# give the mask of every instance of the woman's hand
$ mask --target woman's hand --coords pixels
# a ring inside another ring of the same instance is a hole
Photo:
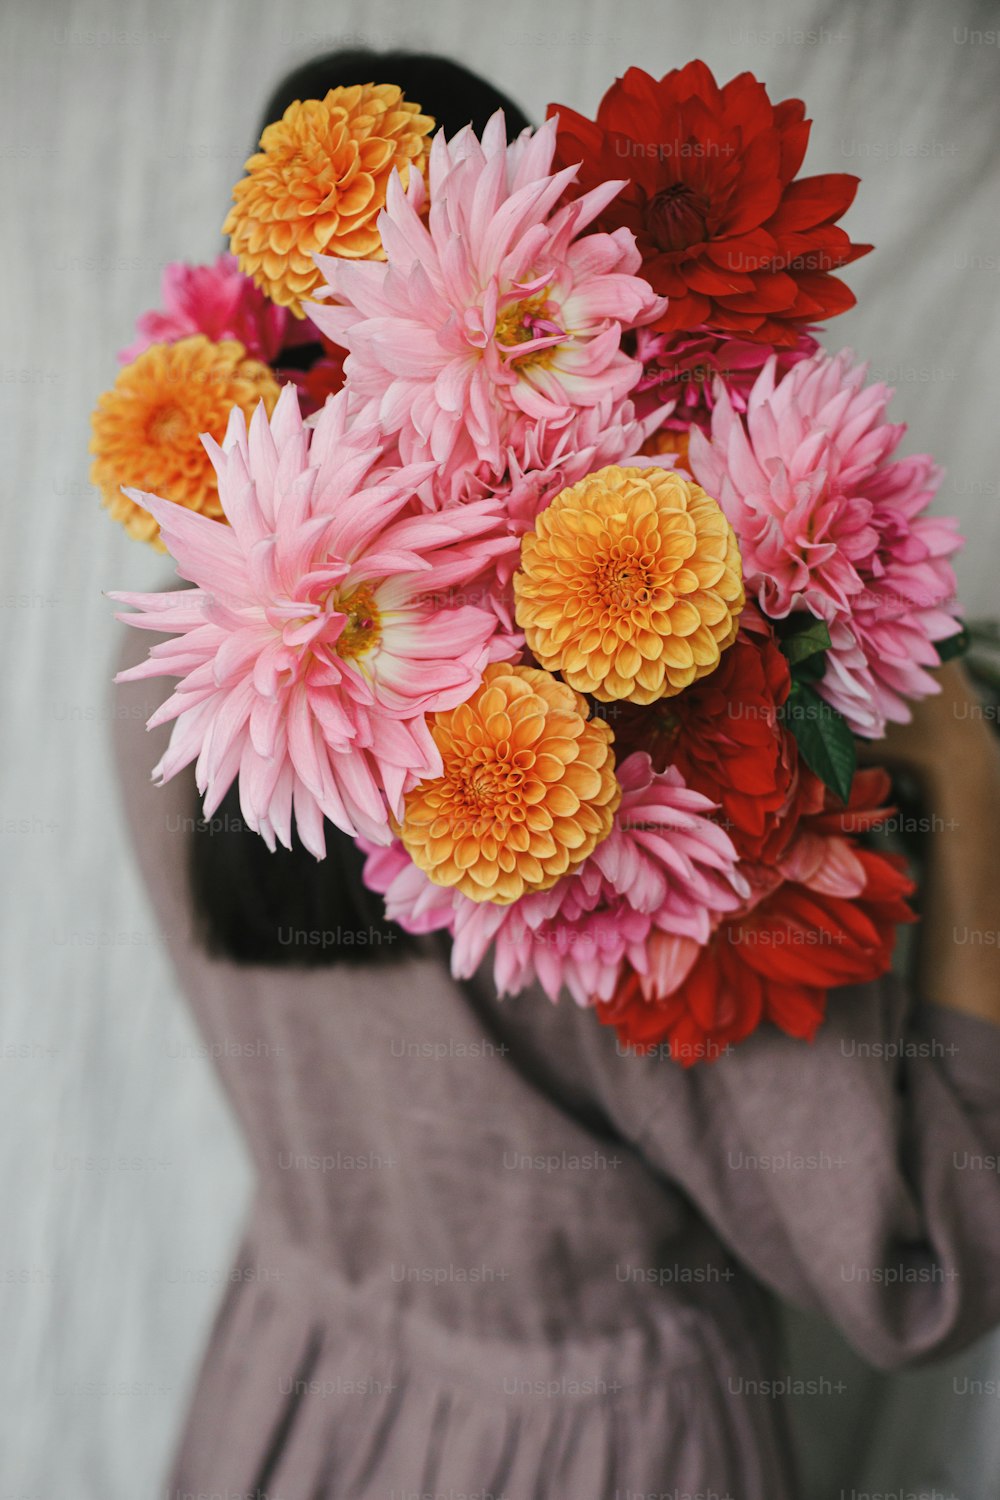
[[[912,772],[924,792],[929,827],[924,913],[919,952],[918,988],[925,998],[1000,1024],[1000,744],[979,697],[958,661],[940,668],[941,693],[913,705],[912,723],[892,727],[886,739],[871,746],[871,760]]]

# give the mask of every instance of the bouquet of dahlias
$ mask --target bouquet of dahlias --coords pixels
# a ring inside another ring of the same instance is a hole
[[[866,251],[837,226],[858,185],[850,175],[797,177],[810,130],[800,100],[775,103],[749,72],[720,87],[701,61],[659,79],[632,68],[608,90],[593,121],[554,105],[545,124],[508,142],[502,114],[449,140],[392,84],[344,88],[293,106],[264,132],[224,223],[233,254],[208,267],[175,266],[94,419],[94,479],[116,519],[174,557],[186,591],[114,594],[126,623],[173,636],[123,677],[174,676],[178,684],[150,724],[174,721],[169,748],[153,774],[164,781],[192,762],[209,817],[237,777],[242,815],[271,848],[294,838],[322,859],[325,819],[363,845],[366,881],[406,930],[450,932],[455,976],[468,977],[492,951],[499,995],[537,981],[554,1002],[563,990],[639,1051],[661,1045],[683,1064],[714,1056],[767,1021],[800,1038],[814,1035],[830,988],[883,974],[912,889],[898,858],[868,848],[864,836],[886,818],[887,775],[855,768],[855,736],[875,740],[937,684],[929,672],[960,638],[950,558],[960,543],[953,523],[926,514],[940,476],[930,457],[893,457],[904,428],[885,418],[890,393],[848,355],[822,351],[817,326],[854,302],[835,272]]]

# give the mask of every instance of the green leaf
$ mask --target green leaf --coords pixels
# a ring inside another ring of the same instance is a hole
[[[824,652],[819,652],[791,666],[792,682],[814,683],[822,679],[825,671],[826,657]]]
[[[795,618],[804,622],[784,631],[779,643],[782,651],[790,665],[794,666],[827,650],[832,645],[828,627],[824,621],[800,616]]]
[[[780,713],[796,741],[804,762],[844,803],[848,802],[856,764],[856,749],[853,736],[845,719],[804,682],[796,680]]]
[[[935,643],[935,649],[942,664],[965,653],[970,648],[970,634],[964,625],[955,634]]]

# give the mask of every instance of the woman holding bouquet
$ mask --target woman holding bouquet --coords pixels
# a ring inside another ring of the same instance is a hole
[[[634,699],[610,708],[622,798],[634,810],[662,797],[687,833],[696,817],[698,843],[684,853],[714,907],[711,950],[664,872],[637,860],[626,834],[639,818],[607,836],[602,902],[557,929],[540,920],[496,938],[513,975],[529,950],[534,982],[499,1003],[493,963],[479,962],[464,980],[451,975],[436,927],[480,960],[475,927],[436,918],[429,883],[406,905],[413,863],[393,864],[368,836],[368,886],[387,893],[390,916],[407,912],[409,932],[384,917],[362,880],[363,855],[341,827],[299,819],[299,838],[324,843],[321,863],[301,845],[271,853],[225,794],[219,814],[195,829],[195,788],[187,773],[149,785],[149,740],[140,727],[165,696],[137,672],[119,691],[118,759],[137,854],[182,983],[212,1043],[266,1040],[267,1047],[220,1046],[220,1071],[249,1140],[260,1185],[224,1306],[220,1310],[167,1494],[222,1493],[292,1498],[481,1494],[547,1500],[631,1495],[729,1494],[734,1500],[789,1500],[797,1493],[781,1400],[790,1376],[776,1341],[771,1294],[825,1315],[881,1369],[947,1356],[1000,1322],[1000,755],[961,667],[951,664],[921,682],[911,724],[893,727],[877,755],[920,781],[933,835],[912,994],[887,972],[888,932],[901,917],[906,882],[856,835],[878,822],[881,782],[859,771],[838,799],[793,743],[778,709],[807,701],[817,677],[795,671],[813,648],[829,654],[824,683],[846,725],[863,712],[899,719],[886,678],[843,646],[844,618],[829,612],[830,629],[791,647],[779,595],[782,559],[754,586],[754,541],[737,526],[752,605],[738,627],[726,617],[719,653],[659,738],[628,758]],[[761,328],[748,328],[709,273],[655,294],[699,328],[712,316],[728,317],[731,380],[715,411],[632,434],[671,473],[685,469],[687,426],[695,474],[732,482],[728,442],[749,406],[772,399],[765,379],[748,397],[735,365]],[[431,59],[328,59],[320,77],[295,77],[269,111],[368,80],[374,71],[432,110],[448,134],[503,102],[478,79]],[[673,1008],[649,999],[642,970],[600,1000],[602,1025],[566,996],[552,1005],[548,941],[570,990],[599,971],[589,947],[606,916],[608,952],[634,922],[657,965],[697,947]],[[823,317],[838,311],[831,288],[806,280],[757,292],[767,298],[772,370],[806,392],[832,375],[802,330],[802,301]],[[687,187],[657,205],[649,222],[665,257],[706,233],[706,207]],[[339,623],[342,661],[365,654],[381,625],[378,596],[356,590]],[[712,692],[746,706],[743,748],[731,764],[711,750]],[[535,302],[506,336],[541,356],[566,334],[553,306]],[[516,616],[540,662],[549,648],[522,547]],[[478,660],[474,601],[456,607],[450,647],[455,673]],[[644,882],[666,882],[675,924],[656,929],[628,897]],[[262,431],[216,458],[223,503],[232,465],[258,463]],[[322,360],[337,362],[332,327],[349,337],[347,279],[328,326]],[[649,334],[647,390],[665,370],[668,325]],[[148,502],[172,551],[183,539],[171,506]],[[319,350],[280,356],[305,389]],[[366,790],[355,781],[339,792],[362,832]],[[461,486],[465,433],[450,436],[449,483]],[[833,589],[827,557],[792,594]],[[625,455],[599,453],[599,438],[579,481]],[[490,684],[509,680],[502,655],[484,669]],[[468,518],[487,514],[481,495],[462,495]],[[857,560],[856,526],[833,549]],[[768,768],[760,784],[741,784],[738,768]],[[174,624],[185,630],[185,594],[173,595]],[[546,533],[532,512],[536,562]],[[559,505],[578,476],[561,472]],[[705,806],[727,814],[706,831]]]

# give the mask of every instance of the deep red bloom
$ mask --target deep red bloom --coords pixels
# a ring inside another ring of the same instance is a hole
[[[596,1005],[598,1020],[618,1031],[619,1042],[643,1052],[663,1044],[683,1067],[717,1058],[768,1020],[791,1036],[811,1041],[826,1013],[826,992],[842,984],[863,984],[890,969],[897,925],[915,919],[905,898],[914,890],[901,857],[863,849],[853,842],[849,849],[864,875],[864,892],[846,897],[790,879],[773,886],[751,909],[722,923],[673,994],[646,998],[642,979],[631,968],[613,1000]],[[850,807],[832,808],[802,819],[802,834],[845,839],[847,829],[871,828],[889,811],[879,805],[889,783],[884,771],[862,771],[856,777]]]
[[[669,763],[679,768],[687,785],[720,806],[719,818],[743,860],[774,862],[793,834],[799,810],[800,765],[794,738],[777,714],[790,690],[790,669],[769,628],[760,620],[760,628],[742,628],[736,641],[724,651],[717,669],[670,700],[625,715],[621,724],[615,724],[616,739],[632,748],[648,750],[658,771]]]
[[[600,1022],[616,1027],[620,1042],[645,1052],[663,1043],[683,1066],[717,1057],[729,1047],[742,1041],[766,1019],[793,1037],[811,1040],[824,1016],[830,987],[869,981],[889,970],[897,923],[914,920],[905,899],[913,889],[900,858],[858,848],[853,851],[864,868],[867,883],[861,896],[848,899],[815,892],[797,883],[784,882],[747,914],[723,923],[676,991],[662,999],[645,999],[639,976],[630,969],[614,1000],[595,1006]]]
[[[801,329],[852,307],[855,296],[831,273],[872,248],[852,242],[836,222],[852,202],[859,180],[850,174],[827,174],[794,180],[805,153],[810,127],[803,102],[794,98],[772,105],[764,86],[747,71],[720,88],[706,64],[698,59],[658,80],[638,68],[631,68],[604,94],[594,122],[563,106],[549,105],[549,115],[559,113],[557,165],[583,164],[573,190],[583,192],[609,179],[630,179],[594,225],[608,231],[624,225],[635,234],[648,281],[670,301],[656,327],[666,331],[706,328],[777,346],[793,347]]]
[[[304,369],[293,366],[283,367],[279,355],[276,372],[280,381],[294,383],[299,391],[300,409],[303,415],[310,415],[322,408],[328,396],[336,394],[344,385],[344,365],[347,355],[346,349],[339,347],[313,329],[314,339],[319,341],[321,352]]]

